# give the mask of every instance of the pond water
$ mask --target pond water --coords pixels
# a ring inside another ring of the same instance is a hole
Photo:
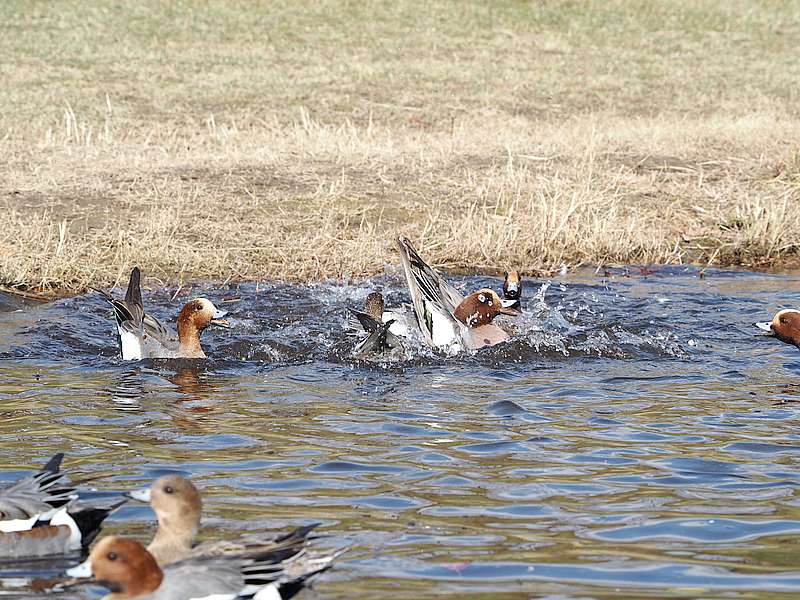
[[[209,361],[123,363],[117,356],[115,329],[108,306],[97,293],[38,305],[0,296],[0,486],[34,470],[56,451],[66,451],[65,468],[79,476],[93,476],[94,497],[141,486],[167,471],[190,475],[205,495],[204,537],[232,536],[318,522],[333,544],[352,543],[352,549],[301,598],[417,598],[459,594],[479,598],[617,598],[621,597],[786,598],[800,595],[800,351],[759,335],[751,324],[798,300],[798,276],[710,270],[704,279],[691,267],[580,272],[549,282],[527,280],[516,341],[471,355],[448,357],[418,351],[406,362],[370,363],[354,361],[349,352],[359,337],[345,307],[359,307],[372,289],[382,288],[392,306],[409,299],[396,272],[362,283],[212,285],[144,292],[146,309],[170,323],[188,297],[203,294],[230,311],[231,329],[208,329],[203,339]],[[148,539],[154,517],[146,506],[126,505],[111,517],[103,530]],[[1,575],[56,575],[61,564],[41,561],[34,566],[0,566]],[[500,290],[498,278],[452,278],[465,291],[487,285]],[[79,597],[98,597],[100,588],[88,588]]]

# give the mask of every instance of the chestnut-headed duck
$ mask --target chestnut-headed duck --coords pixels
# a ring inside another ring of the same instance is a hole
[[[30,558],[66,554],[88,547],[97,535],[105,518],[125,501],[121,500],[107,507],[96,507],[83,503],[79,505],[77,490],[60,470],[63,453],[53,456],[44,467],[34,475],[25,477],[0,492],[0,556],[5,559]]]
[[[424,340],[429,345],[454,353],[464,349],[473,350],[507,341],[509,337],[507,332],[491,322],[495,317],[501,314],[516,316],[520,313],[510,307],[516,301],[501,299],[495,291],[483,288],[464,297],[436,271],[426,264],[406,238],[400,236],[397,241],[418,325]]]
[[[522,279],[518,272],[514,270],[504,273],[503,291],[505,299],[515,301],[510,307],[521,311],[521,306],[520,302],[522,294]]]
[[[257,600],[285,600],[295,595],[310,578],[330,567],[335,556],[285,556],[281,551],[264,553],[255,557],[224,556],[189,559],[161,568],[151,554],[136,541],[110,535],[99,541],[85,562],[66,571],[67,576],[77,578],[90,578],[113,591],[103,600],[183,600],[253,598]]]
[[[369,335],[354,348],[353,354],[360,358],[368,358],[382,355],[388,352],[404,353],[404,348],[397,334],[390,330],[398,321],[390,316],[386,320],[383,316],[389,314],[385,311],[383,295],[379,292],[372,292],[366,298],[364,311],[350,310],[359,321],[362,327]]]
[[[286,534],[269,538],[260,538],[250,537],[236,541],[206,541],[194,546],[194,540],[199,530],[202,510],[202,501],[200,493],[191,481],[178,475],[165,475],[156,480],[150,487],[130,492],[129,497],[139,501],[149,503],[156,515],[158,525],[156,533],[147,550],[161,567],[189,558],[216,556],[230,554],[259,554],[263,552],[281,550],[299,552],[303,550],[309,534],[317,525],[300,527]]]
[[[800,310],[792,309],[785,309],[776,313],[772,320],[768,322],[758,322],[754,325],[769,335],[778,339],[783,342],[800,347]]]
[[[116,299],[107,292],[98,289],[112,306],[117,324],[119,344],[123,360],[139,360],[149,358],[177,358],[198,359],[207,358],[200,344],[200,335],[210,324],[229,328],[229,323],[223,318],[227,312],[217,309],[211,301],[205,298],[195,298],[184,305],[177,318],[177,336],[154,317],[144,312],[140,286],[141,273],[138,267],[133,267],[124,301]]]

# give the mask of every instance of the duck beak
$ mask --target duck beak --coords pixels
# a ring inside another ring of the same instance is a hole
[[[87,560],[75,567],[66,570],[65,574],[70,577],[79,578],[92,578],[92,571],[91,564],[89,558]]]
[[[230,328],[230,323],[222,317],[227,316],[227,311],[216,310],[212,316],[210,323],[214,325],[220,326],[226,328]]]
[[[770,336],[774,336],[774,331],[773,331],[771,322],[755,322],[754,325],[761,330],[765,332],[764,335]]]
[[[147,503],[151,501],[151,488],[145,488],[143,489],[135,490],[130,492],[125,495],[132,499],[142,502]]]
[[[517,316],[520,314],[516,309],[510,308],[517,304],[517,300],[513,300],[501,299],[501,307],[498,312],[506,315],[513,316]]]

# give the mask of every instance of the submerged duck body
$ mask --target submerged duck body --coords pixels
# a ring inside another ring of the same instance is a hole
[[[205,298],[196,298],[183,305],[176,322],[178,335],[171,331],[156,318],[145,313],[142,300],[140,285],[141,274],[138,267],[133,267],[124,300],[117,300],[107,292],[98,289],[112,306],[117,324],[119,346],[123,360],[133,360],[167,358],[207,358],[200,344],[200,335],[210,325],[229,327],[228,322],[223,319],[227,312],[217,309],[211,301]]]

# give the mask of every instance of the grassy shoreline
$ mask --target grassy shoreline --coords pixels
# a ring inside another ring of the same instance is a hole
[[[0,237],[0,287],[56,295],[120,283],[136,263],[157,283],[209,280],[312,279],[369,276],[397,261],[392,239],[407,235],[432,262],[445,269],[488,271],[514,267],[533,275],[587,263],[689,263],[757,268],[795,263],[800,255],[800,121],[798,102],[800,20],[792,3],[674,2],[668,7],[648,2],[440,3],[431,8],[410,1],[363,6],[349,3],[171,3],[155,1],[111,9],[105,2],[32,4],[19,0],[0,6],[0,21],[9,29],[0,41],[2,75],[12,84],[0,90],[0,150],[6,161],[0,173],[0,202],[6,218]]]

